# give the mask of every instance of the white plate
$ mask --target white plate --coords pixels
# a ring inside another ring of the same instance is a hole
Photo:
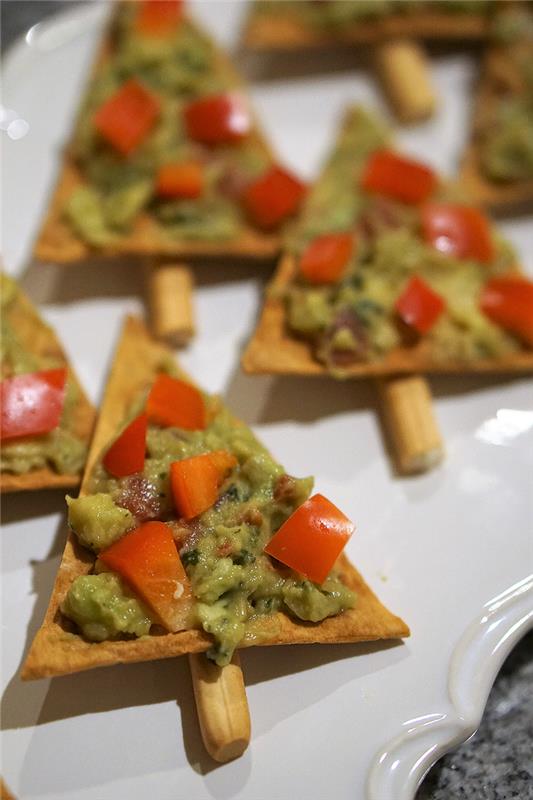
[[[114,799],[278,798],[408,800],[428,767],[445,751],[471,734],[479,722],[489,689],[503,658],[530,625],[533,611],[530,478],[533,461],[533,416],[528,380],[435,380],[436,409],[449,452],[444,467],[418,479],[395,480],[385,457],[370,384],[243,377],[238,367],[239,350],[252,328],[260,297],[260,273],[228,267],[201,271],[197,303],[201,332],[182,362],[206,388],[221,392],[294,475],[315,474],[317,486],[357,521],[358,530],[348,552],[382,600],[409,622],[413,637],[400,645],[260,648],[242,653],[253,723],[253,742],[239,761],[217,768],[205,755],[199,738],[186,660],[179,659],[97,670],[50,681],[21,685],[17,669],[44,613],[62,547],[64,532],[61,492],[14,496],[4,500],[3,563],[3,776],[16,795],[23,798]],[[69,9],[56,19],[37,26],[8,53],[4,74],[4,103],[12,111],[4,144],[3,213],[4,258],[9,272],[22,273],[98,34],[108,8],[95,6]],[[112,270],[29,267],[23,281],[61,336],[93,400],[98,400],[123,311],[140,308],[138,278],[127,263]],[[260,118],[287,162],[307,176],[315,174],[344,103],[358,99],[381,105],[367,74],[347,70],[328,75],[288,79],[253,87]],[[433,122],[401,133],[401,143],[410,151],[451,173],[466,136],[469,86],[475,66],[464,54],[435,60],[432,67],[444,110]],[[214,34],[231,45],[243,4],[197,4],[193,10]],[[524,219],[504,226],[527,266],[533,271],[533,239]]]

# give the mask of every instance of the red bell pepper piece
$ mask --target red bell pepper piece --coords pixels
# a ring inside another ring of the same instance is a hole
[[[126,534],[112,545],[99,553],[99,558],[104,564],[123,578],[154,613],[160,623],[169,630],[174,632],[185,627],[192,597],[190,585],[169,527],[162,522],[154,521],[145,523],[136,529]]]
[[[135,27],[137,31],[143,35],[156,37],[169,35],[174,33],[181,22],[183,15],[183,4],[182,0],[145,0],[139,3],[139,8],[135,22]]]
[[[427,199],[437,186],[437,178],[433,170],[425,165],[387,150],[380,150],[374,152],[369,158],[362,173],[361,185],[364,190],[385,195],[409,204],[417,204]]]
[[[445,308],[446,304],[442,297],[431,289],[426,282],[417,276],[413,276],[409,281],[403,292],[396,301],[395,308],[402,320],[421,334],[424,334],[431,329]]]
[[[292,174],[278,166],[273,166],[260,178],[247,186],[242,195],[242,201],[245,209],[252,222],[258,227],[267,230],[272,230],[288,217],[296,213],[306,192],[306,186]]]
[[[490,279],[483,289],[480,298],[480,308],[492,321],[519,337],[529,346],[533,348],[533,282],[519,276],[511,276]]]
[[[149,420],[163,426],[182,428],[188,430],[200,430],[205,428],[207,423],[205,404],[201,393],[193,385],[161,373],[155,380],[147,400],[146,411]]]
[[[303,253],[300,260],[300,273],[310,284],[325,284],[337,282],[341,277],[354,249],[354,238],[352,234],[346,233],[340,233],[320,236],[311,241]]]
[[[266,553],[318,584],[323,584],[355,528],[354,524],[334,505],[320,494],[315,494],[298,508],[281,526],[264,549]]]
[[[457,258],[469,258],[486,263],[491,261],[494,256],[494,246],[492,241],[488,219],[478,210],[469,206],[441,203],[428,203],[422,207],[421,212],[423,236],[426,242],[442,253]]]
[[[124,430],[108,450],[103,459],[103,465],[109,473],[118,478],[133,474],[142,471],[144,467],[146,444],[146,437],[148,420],[147,415],[143,413],[134,419]]]
[[[176,198],[193,199],[198,197],[202,194],[204,186],[204,176],[201,164],[192,161],[190,162],[172,163],[162,166],[159,170],[156,177],[156,194],[161,197],[168,198]]]
[[[1,382],[0,394],[1,398],[0,439],[7,440],[24,436],[42,435],[51,431],[59,425],[63,409],[66,389],[67,371],[65,367],[14,376]]]
[[[130,79],[96,111],[94,118],[94,124],[100,135],[120,153],[126,156],[135,150],[147,136],[151,130],[159,114],[160,106],[158,99],[145,89],[141,83],[135,79]]]
[[[249,111],[244,98],[240,95],[235,93],[228,94],[212,95],[196,100],[188,104],[184,111],[184,116],[186,131],[191,139],[210,145],[236,142],[246,137],[250,131],[251,123]]]
[[[175,508],[181,518],[188,520],[197,516],[212,507],[218,498],[219,489],[230,471],[237,464],[237,460],[230,452],[219,450],[171,463],[170,476]]]

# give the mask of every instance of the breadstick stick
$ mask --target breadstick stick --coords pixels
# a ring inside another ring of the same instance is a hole
[[[416,42],[408,40],[392,40],[383,43],[376,48],[375,61],[380,78],[399,119],[403,122],[407,123],[420,121],[431,117],[435,110],[436,104],[435,94],[431,85],[429,70],[425,53],[421,45]]]
[[[152,329],[155,337],[173,346],[184,346],[194,334],[195,330],[192,298],[193,286],[193,280],[191,272],[186,266],[165,264],[160,266],[148,264],[147,269],[148,299]]]
[[[403,474],[413,474],[429,470],[442,460],[444,452],[441,436],[433,413],[430,389],[426,380],[421,375],[392,377],[379,382],[379,387],[384,419],[390,438],[399,472]]]
[[[201,733],[206,749],[213,759],[219,762],[226,762],[241,756],[249,744],[251,729],[249,712],[243,676],[238,655],[235,653],[230,664],[224,667],[219,667],[208,659],[204,653],[188,655]]]

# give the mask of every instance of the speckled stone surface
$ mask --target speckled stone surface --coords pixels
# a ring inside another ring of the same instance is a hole
[[[441,759],[429,772],[417,793],[416,800],[515,800],[533,800],[533,631],[513,649],[500,671],[490,695],[482,722],[478,731],[469,741]],[[8,47],[16,38],[42,19],[68,5],[73,5],[75,0],[3,0],[0,5],[2,50]]]
[[[431,769],[416,795],[416,800],[512,800],[533,800],[533,632],[530,632],[513,650],[502,667],[491,692],[480,728],[470,740],[446,756]]]

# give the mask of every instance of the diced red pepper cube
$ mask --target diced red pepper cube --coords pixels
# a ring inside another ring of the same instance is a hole
[[[408,325],[423,335],[431,329],[446,307],[445,302],[441,296],[432,290],[428,284],[415,274],[410,280],[395,304],[395,308],[401,319]]]
[[[236,459],[230,452],[219,450],[180,460],[172,463],[170,469],[171,483],[175,507],[180,517],[187,520],[195,517],[212,507],[217,500],[220,487],[229,472],[237,463]]]
[[[350,233],[340,233],[323,235],[313,239],[304,251],[300,260],[300,274],[311,284],[325,284],[337,282],[343,274],[346,266],[352,255],[354,248],[354,236]]]
[[[480,308],[493,322],[519,337],[533,349],[533,282],[521,276],[508,276],[490,279],[482,290],[480,301]]]
[[[134,419],[124,430],[107,451],[103,459],[103,464],[109,473],[116,477],[122,477],[142,471],[144,467],[148,418],[144,413]]]
[[[163,166],[159,169],[156,178],[156,193],[159,197],[170,198],[174,198],[193,199],[201,196],[204,186],[204,174],[202,166],[199,162],[190,162],[170,163]]]
[[[226,93],[228,94],[213,95],[198,99],[188,104],[184,111],[184,118],[186,131],[189,137],[196,141],[210,145],[229,143],[240,141],[248,135],[251,127],[250,114],[245,99],[237,93]]]
[[[321,494],[316,494],[300,506],[282,525],[264,549],[266,553],[318,584],[322,585],[354,530],[355,526],[337,507]]]
[[[138,3],[139,8],[135,22],[135,26],[138,32],[143,35],[156,37],[167,36],[174,33],[179,26],[183,17],[183,0],[144,0]]]
[[[2,381],[0,388],[1,405],[0,418],[0,439],[7,440],[25,436],[34,436],[49,433],[59,425],[63,409],[66,389],[67,371],[65,367],[14,376]]]
[[[133,152],[146,138],[152,129],[159,114],[160,106],[159,102],[137,79],[130,79],[98,109],[94,117],[94,124],[100,135],[120,153],[125,156]]]
[[[163,426],[182,428],[188,430],[200,430],[205,428],[207,423],[205,404],[202,396],[198,389],[190,384],[177,378],[173,378],[165,374],[159,374],[156,379],[148,396],[146,408],[146,412],[149,420]]]
[[[99,553],[99,559],[127,582],[154,613],[162,624],[170,631],[175,631],[185,628],[191,605],[192,595],[190,584],[180,558],[169,526],[160,521],[151,521],[126,534],[112,545]]]
[[[472,259],[485,263],[491,262],[495,254],[488,218],[477,209],[469,206],[444,203],[428,203],[422,207],[421,212],[423,236],[426,242],[444,254],[461,259]]]
[[[252,223],[263,230],[272,230],[279,226],[283,221],[297,212],[306,192],[306,185],[292,174],[278,166],[273,166],[262,176],[245,189],[242,196],[243,205]]]
[[[361,185],[364,190],[388,196],[408,204],[417,204],[427,199],[437,186],[437,178],[432,169],[416,161],[386,150],[380,150],[374,152],[369,158],[362,173]]]

